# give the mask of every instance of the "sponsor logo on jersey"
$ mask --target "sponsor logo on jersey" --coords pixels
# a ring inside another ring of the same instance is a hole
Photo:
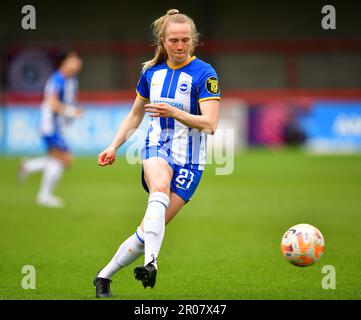
[[[154,103],[166,103],[170,105],[179,109],[184,110],[184,105],[181,103],[176,102],[167,100],[159,100],[155,99],[151,102]]]

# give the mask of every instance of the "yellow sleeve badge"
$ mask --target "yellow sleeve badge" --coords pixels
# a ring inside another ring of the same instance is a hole
[[[218,79],[216,77],[212,76],[213,77],[209,77],[206,81],[206,88],[209,93],[214,94],[218,94],[220,92],[219,87]]]

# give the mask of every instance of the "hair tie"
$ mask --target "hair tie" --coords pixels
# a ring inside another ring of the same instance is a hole
[[[179,10],[177,9],[172,9],[168,11],[167,14],[168,15],[172,15],[179,14]]]

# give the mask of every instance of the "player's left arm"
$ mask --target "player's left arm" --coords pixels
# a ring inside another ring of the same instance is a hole
[[[145,105],[145,111],[149,113],[151,117],[173,118],[185,125],[189,127],[194,128],[199,130],[203,130],[212,135],[215,133],[217,126],[219,114],[219,108],[220,104],[219,99],[213,99],[206,100],[198,102],[201,110],[201,115],[194,115],[179,109],[170,105],[166,103],[148,104]]]
[[[46,96],[45,101],[51,108],[54,112],[62,115],[68,118],[74,118],[78,117],[82,115],[83,111],[81,108],[72,105],[68,105],[61,102],[59,98],[56,94],[50,94]]]

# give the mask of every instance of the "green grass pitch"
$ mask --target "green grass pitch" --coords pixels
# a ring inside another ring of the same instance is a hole
[[[361,299],[361,156],[313,156],[301,151],[272,151],[252,150],[236,156],[234,174],[227,176],[215,176],[215,165],[208,165],[197,192],[192,200],[168,226],[159,259],[158,281],[154,289],[145,289],[133,277],[133,268],[144,261],[140,258],[114,276],[112,289],[115,299]],[[122,241],[135,231],[144,214],[147,197],[140,184],[140,165],[130,166],[121,156],[112,167],[101,168],[96,165],[96,157],[76,158],[75,164],[65,175],[55,192],[67,200],[66,209],[49,209],[37,207],[35,197],[41,175],[31,176],[22,187],[16,184],[16,174],[19,158],[0,157],[0,163],[0,259],[0,299],[95,299],[92,281],[95,274],[113,255]],[[285,261],[280,252],[280,239],[288,227],[299,223],[309,223],[319,227],[325,238],[325,255],[316,265],[306,268],[296,267]],[[24,276],[21,272],[23,265],[33,265],[36,269],[36,290],[24,290],[20,284]],[[324,276],[322,269],[327,264],[336,268],[336,289],[323,290],[321,283]]]

